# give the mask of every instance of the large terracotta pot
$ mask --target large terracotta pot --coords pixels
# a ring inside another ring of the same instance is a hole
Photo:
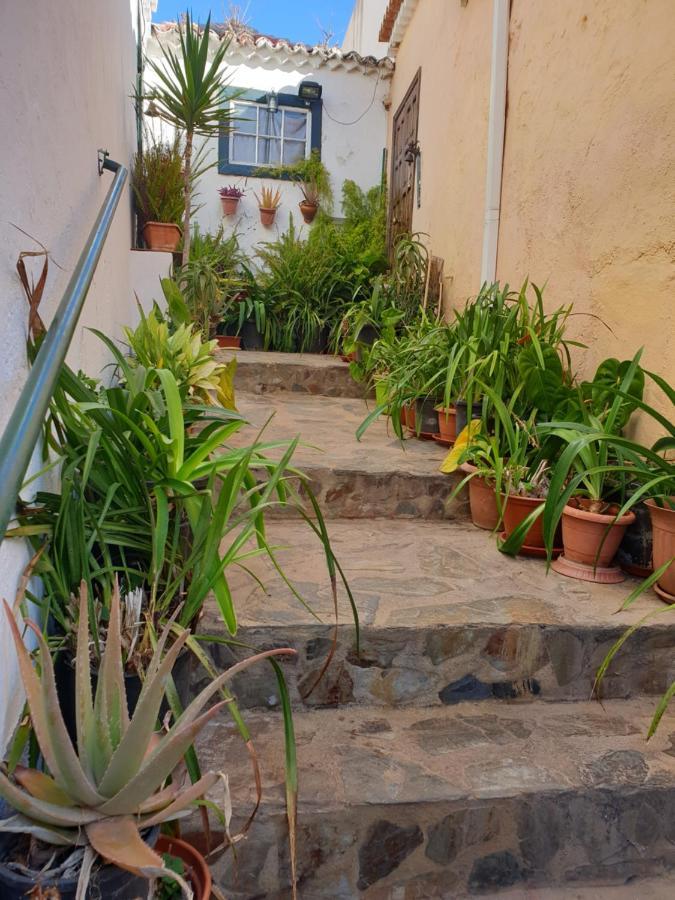
[[[611,565],[628,525],[634,521],[635,515],[630,511],[615,521],[618,506],[611,507],[605,514],[594,513],[582,507],[583,501],[573,498],[564,509],[562,519],[563,555],[553,563],[554,570],[560,574],[586,581],[605,583],[617,583],[623,581],[625,576],[620,567]]]
[[[649,499],[645,502],[651,516],[653,535],[653,565],[655,570],[659,568],[675,556],[675,509],[670,509],[666,507],[659,507],[654,500]],[[658,581],[659,595],[664,599],[671,602],[675,602],[675,563],[672,563]],[[675,505],[675,497],[669,498],[670,502]]]
[[[437,409],[439,434],[446,441],[450,443],[454,443],[456,436],[456,411],[454,406]]]
[[[154,250],[175,252],[180,242],[182,235],[181,229],[176,225],[172,223],[164,223],[149,221],[143,226],[143,235],[146,245],[150,250]]]
[[[526,517],[535,509],[545,503],[545,499],[516,495],[503,496],[502,500],[503,508],[503,527],[507,537],[511,535]],[[541,548],[545,546],[544,541],[542,516],[540,515],[529,528],[523,542],[524,546]]]
[[[498,526],[499,518],[495,488],[482,476],[473,475],[469,483],[469,500],[472,523],[479,528],[492,531]],[[465,463],[459,468],[466,473],[476,472],[476,467],[469,463]]]
[[[195,900],[210,900],[212,885],[212,877],[208,866],[203,856],[195,847],[183,840],[165,835],[160,835],[155,846],[156,852],[168,854],[181,860],[185,867],[185,877],[193,890]]]

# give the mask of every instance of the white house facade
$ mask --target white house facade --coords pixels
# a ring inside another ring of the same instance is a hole
[[[198,203],[202,205],[195,218],[202,231],[215,232],[222,224],[226,233],[236,230],[243,250],[250,250],[258,243],[272,240],[288,228],[291,214],[296,225],[305,229],[298,207],[301,196],[298,186],[290,181],[263,175],[265,169],[291,163],[317,149],[330,174],[335,200],[334,214],[339,217],[342,185],[349,178],[365,190],[381,182],[386,138],[386,99],[393,66],[388,58],[378,59],[338,48],[312,47],[244,31],[234,34],[221,30],[213,39],[213,47],[223,38],[230,41],[226,57],[229,85],[237,97],[228,102],[236,118],[234,129],[208,141],[206,152],[212,165],[198,181]],[[281,192],[281,203],[273,227],[261,226],[257,198],[263,184]],[[160,44],[178,45],[177,25],[169,23],[154,25],[147,52],[152,59],[161,59]],[[232,184],[245,191],[235,215],[223,217],[218,189]],[[300,87],[308,82],[319,86],[321,96],[315,100],[299,97]],[[152,83],[153,72],[147,68],[146,83]]]

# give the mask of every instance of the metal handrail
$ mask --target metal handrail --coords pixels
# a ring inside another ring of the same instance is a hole
[[[127,168],[105,156],[99,167],[114,172],[114,179],[66,288],[63,296],[30,370],[26,381],[0,441],[0,541],[4,538],[7,527],[14,514],[17,499],[63,364],[72,340],[79,317],[128,174]]]

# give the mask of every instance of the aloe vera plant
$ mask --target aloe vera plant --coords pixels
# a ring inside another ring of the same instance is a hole
[[[174,663],[190,633],[182,629],[167,651],[173,623],[167,625],[157,642],[134,714],[129,717],[124,680],[120,626],[120,600],[117,588],[113,591],[105,649],[101,659],[95,695],[92,690],[89,644],[90,638],[86,584],[80,588],[77,645],[75,661],[77,749],[72,744],[59,708],[53,664],[41,630],[28,621],[39,643],[39,672],[33,665],[11,610],[5,601],[5,613],[14,641],[32,724],[48,772],[17,766],[10,772],[6,765],[0,766],[0,794],[17,813],[0,824],[0,831],[27,834],[56,847],[87,845],[105,861],[142,877],[172,876],[157,853],[142,840],[143,831],[184,814],[215,785],[220,773],[208,772],[195,783],[185,787],[180,762],[204,725],[217,714],[227,701],[218,702],[203,713],[205,705],[233,675],[260,659],[294,652],[283,649],[264,652],[241,662],[213,680],[163,734],[155,730],[160,707]]]

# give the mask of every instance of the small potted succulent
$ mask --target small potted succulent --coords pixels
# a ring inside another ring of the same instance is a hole
[[[244,196],[245,192],[233,184],[220,188],[219,191],[224,216],[231,216],[236,214],[240,199]]]
[[[279,189],[273,189],[263,185],[260,195],[255,194],[259,204],[260,220],[262,225],[266,227],[271,227],[274,223],[277,211],[281,203],[281,194]]]

